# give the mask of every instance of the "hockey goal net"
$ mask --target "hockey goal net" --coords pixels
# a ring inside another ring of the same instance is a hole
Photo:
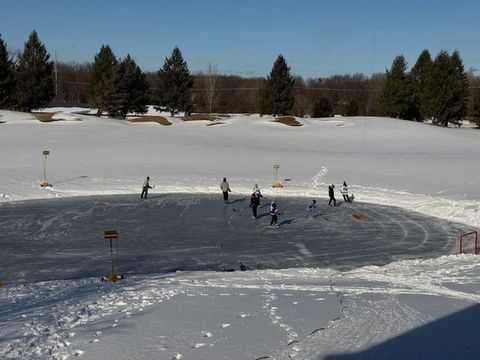
[[[478,254],[479,250],[478,245],[479,247],[478,240],[478,232],[476,231],[471,231],[473,232],[465,233],[463,234],[458,237],[458,253],[460,254],[465,253],[469,253]]]

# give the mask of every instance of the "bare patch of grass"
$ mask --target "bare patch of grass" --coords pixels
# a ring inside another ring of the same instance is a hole
[[[209,123],[205,126],[212,126],[216,125],[225,124],[225,123],[220,121],[217,121]]]
[[[172,125],[172,123],[168,121],[165,117],[161,116],[160,116],[144,115],[146,116],[142,116],[128,117],[128,121],[136,123],[137,122],[153,122],[166,126]]]
[[[56,113],[50,112],[35,112],[37,113],[32,113],[37,120],[41,122],[49,122],[58,121],[51,118]]]
[[[183,120],[186,121],[213,121],[211,122],[218,120],[218,117],[213,115],[205,114],[194,114],[196,115],[192,115],[183,117]]]
[[[303,124],[301,123],[293,117],[289,116],[280,116],[282,117],[278,117],[272,122],[276,122],[281,123],[285,125],[292,126],[303,126]]]

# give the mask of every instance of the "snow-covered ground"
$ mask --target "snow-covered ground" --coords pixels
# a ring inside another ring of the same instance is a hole
[[[299,119],[304,126],[292,127],[272,122],[270,117],[237,116],[223,119],[221,124],[209,127],[205,121],[184,122],[175,117],[170,126],[91,117],[86,109],[56,109],[55,122],[40,123],[27,114],[0,111],[0,200],[0,246],[0,281],[6,286],[0,289],[0,358],[51,359],[78,357],[85,359],[335,359],[476,358],[480,349],[477,333],[479,321],[480,263],[474,255],[450,255],[459,233],[478,229],[480,222],[480,132],[474,128],[446,129],[425,124],[382,118]],[[98,279],[108,271],[108,251],[101,232],[115,227],[120,232],[120,267],[128,276],[116,284],[103,285]],[[283,212],[278,229],[268,229],[267,206],[258,220],[251,219],[247,199],[255,182],[263,189],[263,204],[276,197]],[[326,206],[327,184],[339,185],[346,180],[355,196],[355,203],[333,208]],[[230,182],[233,205],[223,206],[218,184],[225,175]],[[147,201],[139,201],[139,190],[146,175],[154,186]],[[53,188],[42,189],[42,150],[49,150],[46,175]],[[310,198],[319,199],[319,209],[313,218],[305,218],[303,210]],[[279,177],[285,187],[280,190],[271,188],[274,178],[273,164],[280,164]],[[237,268],[240,260],[250,271],[221,272],[214,269]],[[351,216],[360,213],[368,215],[368,222],[359,222]]]

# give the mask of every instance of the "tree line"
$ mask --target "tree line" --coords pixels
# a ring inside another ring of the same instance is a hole
[[[480,120],[480,78],[465,71],[459,52],[455,50],[451,55],[442,50],[432,61],[428,50],[424,50],[413,67],[408,72],[405,58],[401,55],[395,58],[390,69],[385,72],[367,76],[363,74],[335,75],[324,78],[303,79],[299,76],[293,76],[285,58],[279,54],[268,77],[246,77],[221,75],[215,64],[208,64],[206,71],[191,74],[180,50],[175,48],[158,71],[143,72],[129,54],[123,60],[116,57],[109,45],[103,45],[91,63],[54,63],[34,30],[30,35],[21,52],[13,54],[7,50],[7,46],[0,36],[0,108],[28,111],[46,106],[51,103],[87,104],[97,110],[97,114],[125,118],[128,113],[144,114],[147,110],[147,105],[154,105],[157,110],[168,111],[172,116],[178,113],[252,113],[320,117],[327,117],[339,114],[348,116],[365,115],[378,116],[385,115],[401,119],[420,121],[428,119],[438,125],[458,124],[466,117],[472,120]]]
[[[461,126],[461,121],[467,116],[469,108],[469,75],[465,70],[459,52],[455,50],[451,55],[446,51],[440,51],[433,61],[428,50],[424,50],[410,71],[407,71],[407,64],[405,59],[401,54],[395,58],[390,69],[386,73],[386,78],[381,99],[381,105],[384,112],[389,116],[408,120],[423,121],[429,118],[435,124],[446,126],[450,123]],[[473,91],[471,110],[472,114],[478,116],[478,92]]]

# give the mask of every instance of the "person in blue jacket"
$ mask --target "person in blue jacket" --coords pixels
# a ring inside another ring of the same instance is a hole
[[[277,224],[278,216],[278,210],[277,205],[275,201],[272,201],[271,203],[270,212],[271,218],[270,227],[278,227],[279,225]]]
[[[314,198],[308,206],[307,205],[306,211],[306,215],[307,217],[311,217],[317,206],[316,205],[317,202]]]

